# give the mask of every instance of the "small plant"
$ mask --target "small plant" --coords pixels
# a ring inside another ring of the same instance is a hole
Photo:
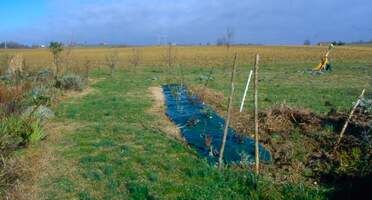
[[[58,79],[57,78],[56,85],[54,85],[58,88],[66,90],[70,90],[81,91],[83,88],[83,84],[80,76],[76,75],[65,75]]]
[[[0,150],[5,151],[10,148],[13,148],[21,146],[25,146],[31,142],[35,142],[39,139],[43,137],[43,133],[40,124],[38,120],[33,118],[22,118],[15,116],[10,116],[8,117],[3,117],[0,122]]]
[[[91,68],[92,62],[91,64],[91,59],[90,61],[87,57],[85,60],[84,69],[85,74],[84,79],[87,80],[89,79],[89,73]]]
[[[22,110],[23,106],[23,102],[25,94],[30,90],[30,86],[29,84],[25,84],[14,86],[9,86],[1,84],[0,85],[0,114],[2,111],[2,114],[7,115],[17,113]]]
[[[42,105],[37,105],[35,106],[31,106],[27,108],[23,114],[23,115],[25,118],[29,117],[33,117],[38,119],[40,123],[42,123],[49,119],[51,119],[55,117],[55,115],[53,111],[47,107]]]
[[[56,76],[58,76],[60,71],[61,63],[61,53],[63,52],[64,48],[62,43],[56,42],[51,42],[49,45],[49,49],[53,56],[53,62],[56,68]]]
[[[139,49],[135,48],[132,49],[132,54],[129,61],[130,61],[131,64],[134,68],[135,69],[138,67],[141,61],[141,53]]]
[[[4,75],[7,70],[9,63],[11,57],[7,54],[4,54],[0,55],[0,75]]]
[[[39,70],[36,74],[36,78],[35,76],[36,81],[46,83],[44,82],[50,81],[53,77],[53,72],[49,69],[43,69]]]
[[[110,69],[110,75],[112,78],[115,69],[116,69],[119,62],[119,55],[117,51],[114,51],[112,52],[108,55],[106,57],[106,64]]]
[[[371,95],[369,96],[365,95],[367,96],[364,96],[361,100],[361,101],[359,105],[361,111],[365,114],[367,114],[372,113],[372,100]]]
[[[31,90],[29,94],[32,106],[33,105],[50,105],[52,101],[52,97],[48,88],[42,87],[36,87]]]

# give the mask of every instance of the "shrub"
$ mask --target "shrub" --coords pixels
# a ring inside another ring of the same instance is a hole
[[[43,69],[39,70],[36,74],[36,78],[35,76],[36,81],[41,82],[46,82],[52,80],[54,76],[53,75],[53,71],[49,69]]]
[[[6,115],[17,113],[18,113],[22,110],[24,97],[26,92],[30,90],[30,86],[29,84],[25,84],[18,86],[8,86],[0,84],[0,114],[1,112]]]
[[[2,54],[4,55],[0,55],[0,75],[5,74],[5,73],[7,69],[9,64],[10,56],[6,54]]]
[[[372,95],[367,95],[369,96],[365,96],[362,98],[359,107],[360,105],[360,110],[363,112],[361,113],[368,114],[372,113]]]
[[[83,89],[83,85],[81,77],[77,75],[64,75],[56,81],[56,87],[61,89],[68,90],[73,90],[80,91]]]
[[[31,117],[29,116],[36,118],[42,123],[49,119],[51,119],[55,117],[55,116],[54,112],[47,107],[42,105],[38,106],[31,106],[26,109],[24,113],[23,112],[24,117]]]
[[[15,148],[26,145],[30,143],[34,143],[43,137],[43,132],[38,119],[30,118],[25,119],[14,116],[8,117],[3,117],[0,122],[0,152],[6,152],[10,149]]]
[[[31,101],[29,105],[50,105],[52,101],[52,95],[49,88],[41,87],[36,87],[31,90],[28,95],[28,101]]]

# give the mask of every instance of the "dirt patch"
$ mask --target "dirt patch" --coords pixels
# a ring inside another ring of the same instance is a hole
[[[165,112],[165,98],[163,94],[162,89],[161,87],[150,87],[149,90],[151,94],[154,101],[153,105],[149,112],[153,114],[156,114],[159,118],[160,119],[156,121],[156,125],[155,126],[159,128],[162,132],[166,133],[167,135],[182,141],[184,141],[183,137],[182,136],[178,127],[172,123],[166,115]]]
[[[39,199],[41,192],[40,183],[47,177],[51,177],[66,171],[66,166],[62,169],[57,168],[52,164],[58,162],[63,162],[57,154],[61,149],[57,145],[61,143],[66,133],[70,133],[79,128],[84,126],[86,124],[70,122],[50,122],[45,125],[44,129],[47,135],[46,139],[36,146],[32,146],[25,150],[24,154],[17,158],[17,164],[19,166],[19,172],[20,176],[14,189],[7,194],[7,199],[33,200]],[[67,167],[71,170],[73,166]],[[70,165],[74,165],[74,163],[68,163]],[[64,148],[68,148],[67,144]]]

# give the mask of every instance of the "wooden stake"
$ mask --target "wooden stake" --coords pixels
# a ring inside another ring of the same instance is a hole
[[[245,89],[242,100],[240,108],[240,112],[244,111],[243,110],[244,102],[245,102],[246,94],[247,94],[250,82],[253,72],[253,70],[251,70],[247,81]]]
[[[221,169],[223,165],[223,157],[226,140],[228,132],[229,123],[230,121],[230,117],[232,106],[234,90],[235,90],[234,84],[235,78],[236,69],[237,57],[237,53],[235,53],[234,60],[233,68],[231,76],[231,84],[230,95],[228,99],[228,107],[226,119],[225,123],[224,128],[223,138],[220,150],[219,160],[218,165],[219,169]]]
[[[254,109],[255,127],[255,156],[256,172],[257,176],[259,173],[259,136],[258,127],[259,129],[258,110],[258,69],[259,57],[260,59],[259,54],[256,54],[256,56],[254,68]]]
[[[336,151],[343,137],[349,123],[356,109],[360,103],[362,98],[363,98],[365,91],[365,89],[363,89],[363,90],[357,101],[351,111],[340,133],[340,135],[336,144],[334,148],[334,152]]]

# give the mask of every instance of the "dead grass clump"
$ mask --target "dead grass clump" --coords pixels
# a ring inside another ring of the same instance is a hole
[[[294,109],[286,105],[280,105],[279,107],[275,107],[272,109],[263,112],[261,118],[263,118],[262,122],[264,123],[266,132],[280,132],[287,133],[293,131],[294,128],[300,128],[304,132],[311,132],[317,130],[321,127],[321,119],[315,114],[308,110],[304,109]]]
[[[1,157],[0,160],[0,197],[6,197],[6,195],[9,189],[14,187],[15,186],[17,181],[21,175],[22,173],[22,166],[17,158],[12,158],[12,159]]]
[[[206,87],[202,86],[197,86],[191,85],[193,86],[188,86],[188,87],[192,94],[198,96],[201,101],[206,103],[210,105],[215,109],[218,111],[225,112],[226,108],[224,98],[225,100],[224,94],[221,92],[214,91]]]
[[[23,98],[26,92],[28,92],[31,88],[31,84],[26,82],[26,83],[20,85],[12,86],[8,86],[0,83],[0,114],[4,115],[8,115],[14,113],[18,113],[22,107],[21,105],[22,103]]]

